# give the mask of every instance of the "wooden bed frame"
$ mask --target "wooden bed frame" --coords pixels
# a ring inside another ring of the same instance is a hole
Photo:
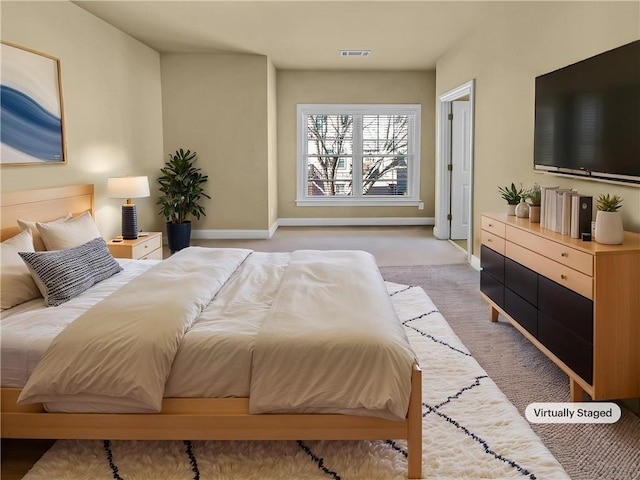
[[[422,478],[422,379],[420,367],[415,364],[411,378],[411,391],[408,415],[404,421],[398,422],[371,417],[325,414],[249,414],[249,398],[164,398],[161,412],[152,414],[108,414],[46,413],[42,404],[16,405],[21,388],[4,388],[0,389],[1,403],[1,436],[6,438],[93,439],[132,440],[345,440],[406,439],[408,447],[408,478]],[[0,217],[2,241],[18,233],[17,219],[49,221],[71,213],[75,215],[87,211],[94,213],[94,185],[73,186],[17,192],[2,193]]]

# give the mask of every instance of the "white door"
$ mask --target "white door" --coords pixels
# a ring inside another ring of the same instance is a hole
[[[450,212],[451,216],[450,231],[450,238],[454,240],[467,240],[469,228],[470,214],[469,208],[470,202],[470,183],[471,173],[470,138],[469,131],[471,123],[470,114],[470,101],[452,101],[452,109],[451,156],[452,169],[451,174],[451,199]]]

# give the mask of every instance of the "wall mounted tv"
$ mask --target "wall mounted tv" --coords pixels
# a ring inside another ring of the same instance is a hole
[[[536,78],[535,83],[535,115],[534,168],[554,173],[588,177],[592,179],[640,185],[640,40],[638,40]]]

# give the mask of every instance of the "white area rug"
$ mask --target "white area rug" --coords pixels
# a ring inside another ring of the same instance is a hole
[[[513,406],[473,358],[421,288],[388,283],[388,288],[397,311],[423,368],[423,478],[428,479],[565,479],[569,477]],[[366,480],[406,478],[407,467],[404,441],[205,441],[82,441],[62,440],[57,442],[27,474],[26,480],[104,479],[129,480],[141,479],[166,480],[193,479],[255,480],[317,479]]]

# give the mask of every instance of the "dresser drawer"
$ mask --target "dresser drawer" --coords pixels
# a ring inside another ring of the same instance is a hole
[[[566,266],[518,245],[507,241],[506,248],[506,256],[552,280],[561,285],[572,290],[589,299],[593,299],[593,278]]]
[[[157,235],[149,237],[146,241],[137,243],[132,249],[132,259],[140,259],[147,256],[151,253],[156,250],[161,249],[162,243],[162,235]]]
[[[483,293],[497,304],[500,308],[504,308],[504,285],[493,277],[487,273],[484,270],[480,272],[480,289],[482,293]]]
[[[504,256],[488,247],[482,244],[481,249],[481,265],[482,271],[492,276],[501,283],[504,283],[504,264],[505,260]]]
[[[538,335],[538,320],[537,322],[538,313],[537,308],[509,289],[505,287],[504,292],[504,310],[519,324],[535,337]]]
[[[537,307],[538,299],[538,280],[539,274],[524,266],[506,257],[505,262],[505,279],[504,283],[506,288],[510,289],[531,304]]]
[[[140,260],[163,260],[163,252],[161,248],[155,250],[140,258]]]
[[[511,226],[506,226],[506,237],[507,241],[515,243],[528,249],[533,250],[553,260],[592,277],[593,274],[593,256],[589,254],[538,236]]]
[[[593,382],[593,344],[589,343],[566,328],[561,324],[543,313],[544,312],[538,312],[538,340],[568,366],[589,384]]]
[[[546,278],[541,276],[538,283],[538,306],[539,310],[555,321],[561,324],[570,331],[579,336],[588,342],[593,344],[593,302],[586,298]]]
[[[482,216],[481,222],[481,226],[482,230],[485,230],[493,234],[503,238],[505,237],[505,229],[506,225],[502,222],[493,219],[485,216]]]
[[[493,250],[503,255],[505,254],[505,239],[500,237],[485,230],[481,230],[481,243],[487,246]]]

